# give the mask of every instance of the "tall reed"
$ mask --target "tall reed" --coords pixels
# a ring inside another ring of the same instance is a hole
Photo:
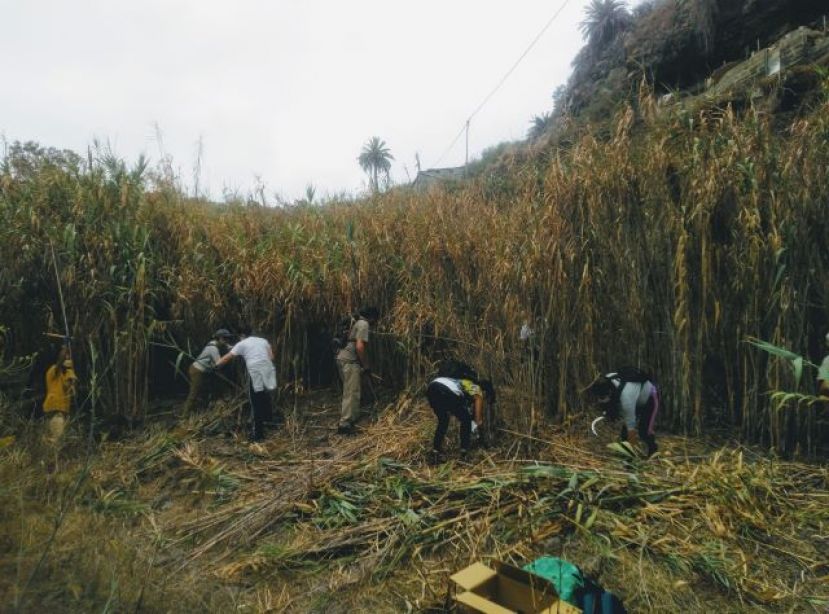
[[[7,222],[0,230],[0,322],[17,331],[21,355],[39,346],[43,330],[58,330],[56,293],[45,250],[50,239],[57,245],[72,332],[119,359],[107,378],[109,411],[137,418],[145,411],[151,374],[149,342],[162,332],[184,339],[203,339],[218,322],[232,326],[249,319],[276,342],[282,376],[308,372],[315,335],[361,303],[377,303],[384,313],[375,349],[388,380],[400,385],[420,383],[432,364],[449,350],[467,359],[499,384],[526,389],[526,404],[508,409],[506,418],[528,429],[550,415],[564,418],[584,406],[579,391],[601,370],[631,362],[653,369],[665,394],[662,426],[697,434],[712,426],[734,428],[741,438],[791,452],[814,452],[827,421],[800,407],[772,411],[767,391],[785,386],[790,375],[743,342],[751,336],[806,352],[825,331],[829,309],[829,254],[826,203],[829,198],[829,106],[824,104],[782,129],[757,113],[735,114],[729,108],[660,109],[647,97],[620,113],[609,133],[587,130],[566,149],[514,153],[472,182],[422,194],[403,188],[357,202],[273,209],[236,203],[219,205],[185,199],[175,186],[147,174],[143,161],[130,170],[117,160],[12,148],[0,173],[0,213]],[[517,336],[525,315],[535,324],[537,351],[528,361]]]

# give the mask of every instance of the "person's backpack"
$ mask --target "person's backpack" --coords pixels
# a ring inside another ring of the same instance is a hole
[[[649,381],[654,381],[650,373],[637,367],[627,366],[622,366],[615,372],[619,379],[624,383],[632,382],[635,383],[643,383]]]
[[[565,560],[555,557],[543,556],[524,566],[524,570],[539,576],[551,582],[562,600],[579,608],[586,614],[626,614],[626,610],[621,602],[616,596],[602,588],[597,582],[585,575],[579,567]]]
[[[444,361],[439,365],[437,375],[439,377],[445,377],[455,379],[466,379],[478,382],[479,379],[477,371],[468,364],[454,359],[449,359]]]
[[[351,339],[351,331],[356,320],[353,316],[350,315],[343,318],[338,322],[332,342],[332,349],[335,355],[341,350],[345,348]]]

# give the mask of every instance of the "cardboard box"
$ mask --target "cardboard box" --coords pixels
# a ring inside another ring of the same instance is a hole
[[[494,569],[477,562],[449,577],[457,588],[454,598],[462,612],[489,614],[582,614],[580,609],[566,602],[560,600],[553,585],[545,579],[502,562],[494,562]]]

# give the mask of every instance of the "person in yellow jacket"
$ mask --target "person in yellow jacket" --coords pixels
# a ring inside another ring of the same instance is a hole
[[[55,364],[48,369],[45,376],[47,393],[43,405],[46,424],[46,439],[53,444],[57,444],[63,435],[75,387],[76,377],[67,347],[63,346],[60,351]]]

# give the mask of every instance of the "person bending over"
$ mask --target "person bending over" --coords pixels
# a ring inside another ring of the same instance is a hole
[[[460,421],[460,449],[461,457],[465,457],[470,448],[473,434],[477,436],[484,423],[484,401],[495,403],[495,391],[490,381],[484,380],[478,383],[470,379],[445,377],[438,377],[428,384],[426,395],[429,403],[437,418],[437,424],[433,440],[433,454],[436,459],[443,458],[443,441],[452,415]]]
[[[188,372],[190,383],[189,393],[182,411],[183,418],[189,416],[193,411],[205,387],[206,377],[214,373],[223,351],[229,349],[232,339],[231,333],[226,329],[219,329],[214,333],[213,337],[190,366]]]
[[[247,325],[242,325],[239,330],[240,341],[233,346],[216,364],[216,368],[220,368],[238,356],[244,359],[249,379],[249,390],[252,413],[251,441],[258,442],[265,439],[265,422],[270,420],[272,415],[272,394],[276,389],[276,371],[273,363],[274,353],[271,344],[264,338],[252,335],[251,327]]]
[[[621,416],[623,423],[620,436],[622,441],[626,441],[636,447],[640,438],[647,447],[647,456],[652,456],[657,450],[654,427],[656,418],[660,405],[660,396],[652,377],[637,368],[624,367],[616,371],[601,376],[588,388],[610,421],[614,421]]]

